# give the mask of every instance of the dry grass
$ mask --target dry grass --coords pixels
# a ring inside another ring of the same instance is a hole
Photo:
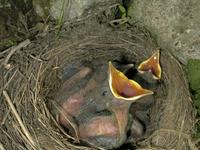
[[[113,28],[109,27],[109,23],[98,24],[102,17],[101,15],[87,17],[89,18],[68,25],[62,33],[63,37],[59,39],[52,33],[47,34],[46,36],[32,42],[26,47],[12,52],[12,56],[9,56],[12,50],[8,50],[0,54],[3,60],[0,70],[0,92],[3,93],[0,99],[1,103],[0,108],[0,119],[1,123],[0,134],[0,149],[11,149],[15,150],[34,149],[62,150],[67,149],[101,149],[99,148],[91,148],[81,145],[63,129],[60,126],[55,119],[56,110],[55,109],[56,102],[54,96],[61,83],[61,77],[64,67],[72,62],[85,61],[92,61],[93,59],[106,61],[120,59],[124,57],[129,60],[138,62],[146,58],[158,47],[148,33],[139,28],[131,26],[125,26],[122,28]],[[149,127],[150,135],[144,140],[138,142],[138,149],[147,149],[151,150],[158,149],[168,149],[195,150],[196,148],[192,140],[192,136],[194,132],[195,114],[192,105],[185,76],[182,68],[178,61],[170,54],[165,50],[161,50],[161,63],[163,70],[163,77],[161,81],[161,85],[158,90],[155,96],[156,100],[150,114],[151,123]],[[5,62],[11,66],[5,69]]]

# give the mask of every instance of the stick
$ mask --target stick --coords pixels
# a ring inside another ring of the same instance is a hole
[[[0,150],[5,150],[5,149],[2,143],[0,143]]]
[[[14,106],[7,92],[3,90],[3,94],[12,111],[13,115],[15,116],[18,122],[21,127],[22,130],[32,145],[35,146],[35,144],[29,132],[24,125],[21,119]]]
[[[24,41],[19,44],[15,47],[12,48],[7,56],[4,61],[3,64],[5,68],[9,68],[7,67],[11,65],[9,64],[8,63],[8,62],[11,57],[16,51],[21,49],[21,48],[25,47],[31,43],[29,39],[28,39]]]

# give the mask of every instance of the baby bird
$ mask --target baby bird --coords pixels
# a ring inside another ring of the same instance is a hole
[[[58,122],[63,126],[68,129],[71,134],[75,137],[88,144],[92,146],[105,148],[108,149],[117,148],[123,144],[127,139],[127,131],[131,129],[131,136],[140,137],[144,134],[144,127],[142,123],[131,115],[130,114],[130,107],[132,103],[137,101],[141,98],[153,94],[153,92],[149,90],[145,89],[135,81],[127,78],[124,73],[120,71],[113,66],[111,62],[109,62],[109,65],[102,63],[98,63],[93,66],[89,67],[87,65],[84,67],[79,67],[79,69],[72,69],[74,70],[78,70],[65,81],[63,85],[60,89],[56,98],[60,102],[61,106],[60,113],[58,118]],[[144,70],[151,73],[154,73],[154,68],[153,70],[151,66],[149,71],[148,66]],[[139,66],[138,69],[142,70]],[[132,65],[129,66],[133,67]]]

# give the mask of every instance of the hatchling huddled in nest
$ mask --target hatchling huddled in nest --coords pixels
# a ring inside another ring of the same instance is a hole
[[[160,51],[158,50],[149,58],[139,64],[139,65],[127,62],[126,63],[114,60],[109,62],[96,61],[90,62],[83,62],[78,64],[68,65],[63,76],[64,81],[56,96],[56,100],[59,101],[61,108],[57,117],[57,120],[61,126],[68,130],[69,133],[80,141],[91,146],[109,149],[117,148],[128,142],[135,142],[138,140],[144,139],[147,135],[148,125],[149,120],[148,113],[154,98],[154,94],[161,78],[161,69],[159,61]]]

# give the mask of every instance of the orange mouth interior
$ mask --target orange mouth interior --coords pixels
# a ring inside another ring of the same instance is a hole
[[[160,57],[159,59],[160,55],[159,50],[153,54],[150,58],[142,62],[138,67],[138,71],[141,73],[147,72],[151,72],[152,74],[154,79],[160,79],[161,77],[161,69],[159,61]]]
[[[153,92],[149,90],[142,88],[138,83],[133,80],[128,79],[125,75],[114,67],[110,61],[109,64],[109,85],[113,95],[117,98],[121,99],[134,101],[144,96],[153,94]]]

